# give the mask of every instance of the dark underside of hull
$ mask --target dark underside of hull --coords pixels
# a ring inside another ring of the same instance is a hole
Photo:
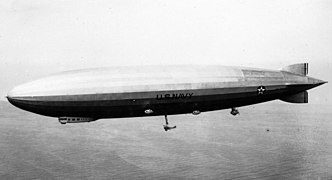
[[[165,115],[191,113],[195,110],[198,110],[202,112],[224,109],[243,106],[278,99],[278,95],[258,95],[255,93],[250,94],[233,94],[231,98],[229,95],[218,95],[194,97],[189,100],[163,100],[157,101],[154,99],[145,99],[137,100],[134,104],[132,100],[102,101],[74,101],[68,102],[54,101],[44,102],[46,101],[23,102],[19,100],[8,99],[12,104],[22,109],[39,114],[47,116],[58,117],[68,116],[71,117],[91,117],[99,119],[102,118],[110,118],[131,117],[148,116]],[[148,115],[144,111],[150,109],[154,112]],[[232,97],[236,96],[236,98]]]

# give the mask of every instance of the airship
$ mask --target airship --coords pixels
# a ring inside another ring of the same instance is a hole
[[[280,100],[291,103],[308,103],[308,95],[307,90],[323,84],[327,82],[308,76],[308,63],[300,63],[287,66],[279,70],[271,70],[255,68],[214,65],[187,65],[141,66],[137,67],[132,66],[109,67],[78,70],[63,72],[23,84],[13,88],[7,95],[8,101],[18,108],[38,114],[58,118],[60,124],[89,122],[107,118],[139,117],[146,116],[165,116],[165,131],[175,128],[177,126],[169,126],[167,115],[191,113],[197,115],[203,112],[220,110],[229,108],[232,115],[239,114],[238,107],[275,100]]]

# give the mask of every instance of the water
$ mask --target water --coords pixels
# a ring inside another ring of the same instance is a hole
[[[332,179],[332,117],[331,106],[306,104],[302,105],[279,102],[273,102],[239,108],[241,115],[235,117],[229,114],[229,110],[202,113],[198,116],[188,115],[169,116],[170,125],[177,125],[177,129],[165,132],[162,126],[164,122],[163,117],[128,118],[124,119],[107,119],[89,123],[60,125],[56,119],[40,116],[17,109],[3,101],[0,106],[0,179]]]

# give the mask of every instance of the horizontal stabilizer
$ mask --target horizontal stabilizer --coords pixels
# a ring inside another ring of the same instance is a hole
[[[282,67],[282,71],[290,72],[290,73],[306,76],[308,73],[308,63],[298,63],[300,64],[295,64],[287,66],[283,68]]]
[[[287,96],[283,98],[280,99],[280,100],[291,103],[308,103],[308,92],[306,91],[304,91],[293,95]]]

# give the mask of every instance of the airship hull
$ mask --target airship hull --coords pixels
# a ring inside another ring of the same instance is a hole
[[[24,84],[13,89],[8,95],[8,100],[14,105],[22,109],[42,115],[56,117],[91,117],[96,119],[164,115],[179,114],[217,110],[248,105],[278,99],[283,99],[324,83],[325,82],[292,72],[236,67],[214,66],[174,66],[158,67],[154,66],[142,67],[129,67],[107,68],[65,72]],[[297,98],[298,103],[303,101]]]

